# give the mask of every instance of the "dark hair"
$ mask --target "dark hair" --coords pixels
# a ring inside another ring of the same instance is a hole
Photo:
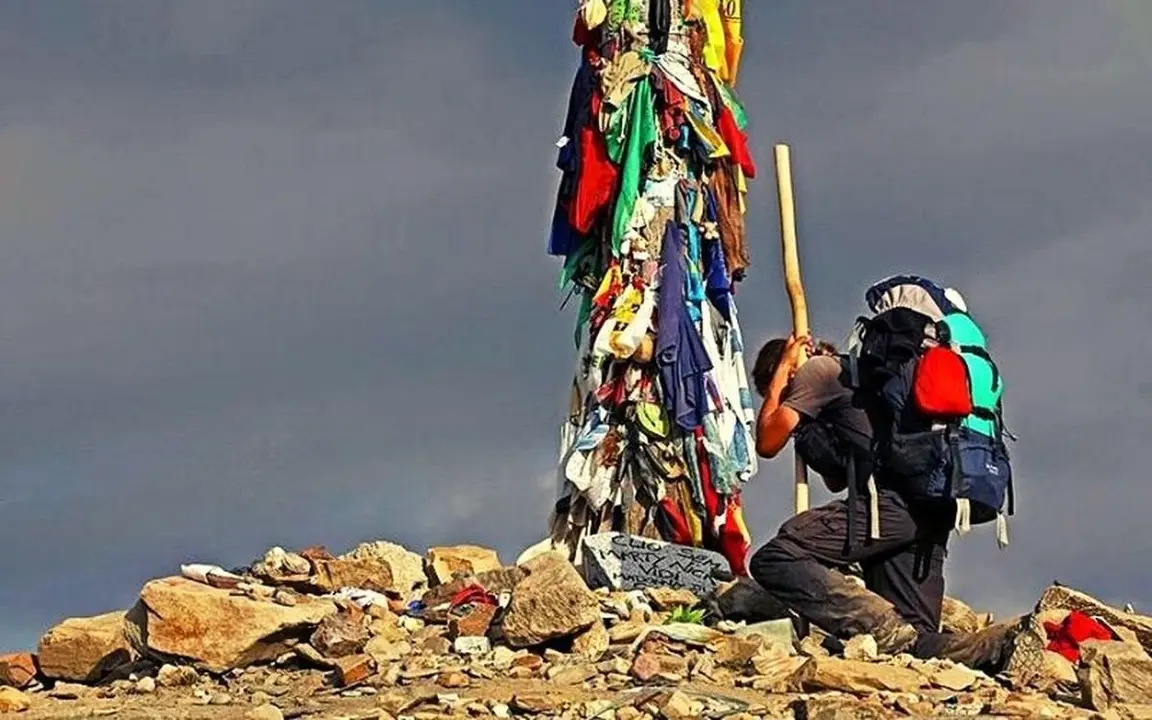
[[[779,365],[788,342],[786,338],[774,338],[766,342],[760,349],[751,373],[755,389],[762,395],[770,383]],[[835,355],[837,351],[835,345],[819,339],[814,339],[814,355]]]
[[[775,338],[766,342],[760,349],[751,373],[755,388],[762,395],[770,383],[779,365],[784,350],[787,344],[787,340],[783,338]]]

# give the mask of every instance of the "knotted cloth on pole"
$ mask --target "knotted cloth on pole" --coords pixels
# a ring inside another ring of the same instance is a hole
[[[741,575],[750,540],[742,515],[741,488],[756,472],[754,407],[747,382],[734,288],[749,266],[744,223],[747,180],[757,175],[746,137],[747,118],[734,90],[743,43],[740,0],[582,0],[572,35],[582,54],[560,140],[558,166],[562,173],[548,251],[564,259],[561,284],[578,302],[575,338],[578,349],[568,417],[562,428],[559,498],[551,518],[551,541],[577,558],[581,538],[590,533],[616,531],[718,550]]]

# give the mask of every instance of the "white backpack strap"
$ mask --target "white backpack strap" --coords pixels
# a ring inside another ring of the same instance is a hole
[[[1006,548],[1009,544],[1008,528],[1006,515],[1002,512],[997,514],[996,525],[996,539],[998,547],[1002,550]]]
[[[873,540],[880,540],[880,524],[878,494],[877,486],[874,477],[870,476],[867,483],[867,488],[869,496],[869,538]]]
[[[958,534],[963,536],[971,530],[971,506],[969,500],[965,499],[956,499],[956,512],[955,529]]]

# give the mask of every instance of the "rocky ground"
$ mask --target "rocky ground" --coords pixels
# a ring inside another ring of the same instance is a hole
[[[879,656],[870,636],[857,637],[842,646],[817,634],[796,640],[790,623],[754,585],[683,576],[683,587],[649,587],[602,553],[593,573],[549,552],[505,567],[493,551],[469,546],[432,549],[422,557],[390,543],[369,543],[337,558],[317,547],[293,554],[275,547],[251,567],[231,572],[205,566],[183,566],[181,575],[146,583],[135,606],[125,612],[68,620],[46,632],[35,653],[12,653],[0,657],[0,712],[40,719],[75,718],[442,718],[524,717],[635,720],[647,718],[820,718],[953,717],[1152,718],[1152,618],[1106,606],[1082,593],[1054,585],[1036,606],[1044,620],[1058,624],[1075,609],[1101,621],[1109,638],[1083,642],[1076,663],[1050,651],[1045,674],[1025,688],[949,662]],[[649,545],[642,554],[652,576],[675,582],[684,568],[685,550]],[[992,620],[949,598],[945,610],[945,630],[978,631]]]

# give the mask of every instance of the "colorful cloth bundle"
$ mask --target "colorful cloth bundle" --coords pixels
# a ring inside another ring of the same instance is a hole
[[[552,543],[565,546],[575,560],[584,534],[617,531],[719,550],[742,575],[750,538],[742,518],[740,488],[756,471],[753,404],[747,385],[740,328],[733,291],[749,264],[744,235],[746,180],[757,172],[748,148],[744,110],[732,89],[742,50],[740,0],[582,0],[572,38],[582,49],[582,61],[573,84],[557,163],[562,175],[548,252],[565,259],[561,282],[580,301],[575,340],[579,348],[569,416],[563,427],[560,470],[564,486],[552,516]]]

